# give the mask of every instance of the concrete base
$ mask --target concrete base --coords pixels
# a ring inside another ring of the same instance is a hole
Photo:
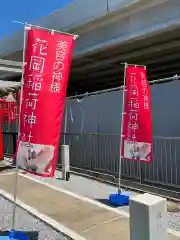
[[[14,240],[28,240],[28,236],[26,235],[25,234],[25,233],[17,231],[13,231],[13,230],[9,232],[9,238],[7,239]]]
[[[163,198],[149,194],[141,194],[139,195],[131,198],[130,201],[130,240],[166,240],[167,238],[167,199]]]
[[[114,194],[110,194],[109,196],[109,200],[110,204],[117,207],[122,206],[127,206],[129,203],[129,195],[124,193],[116,193]]]

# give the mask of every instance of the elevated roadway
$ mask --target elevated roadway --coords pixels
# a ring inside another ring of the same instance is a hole
[[[147,66],[149,80],[160,78],[169,77],[180,73],[180,0],[128,0],[75,0],[73,3],[42,18],[34,24],[77,34],[80,36],[76,41],[70,76],[70,82],[68,90],[68,94],[81,93],[114,87],[121,85],[123,80],[123,65],[119,63],[127,62],[131,64],[141,64]],[[0,41],[0,58],[8,60],[22,61],[23,30],[15,33],[10,37]]]

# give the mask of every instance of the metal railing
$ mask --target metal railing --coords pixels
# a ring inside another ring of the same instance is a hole
[[[14,154],[16,150],[17,134],[18,133],[12,132],[3,132],[3,145],[4,155],[7,156],[12,157]]]
[[[180,192],[180,138],[173,138],[153,137],[153,161],[149,163],[140,162],[132,160],[122,160],[122,179],[128,180],[130,182],[136,182],[142,185],[145,184],[149,186],[154,186],[160,188],[169,189],[175,191]],[[118,179],[119,159],[119,155],[120,139],[119,135],[113,134],[61,134],[61,144],[68,144],[70,147],[70,167],[76,171],[82,170],[80,172],[87,171],[90,176],[93,172],[110,176],[115,179]],[[4,151],[5,155],[12,155],[15,151],[17,135],[16,133],[3,133],[4,147]],[[61,165],[60,153],[57,164],[57,165]]]
[[[131,160],[122,159],[122,170],[121,174],[122,178],[138,182],[142,184],[148,184],[169,189],[180,190],[180,138],[175,138],[153,137],[153,160],[151,163],[147,163]],[[108,174],[116,178],[118,177],[119,161],[119,157],[120,153],[119,149],[120,145],[120,139],[119,135],[111,134],[66,134],[66,144],[69,144],[70,148],[70,163],[72,167],[97,172]],[[62,144],[64,138],[62,135]],[[60,164],[60,158],[58,161]]]

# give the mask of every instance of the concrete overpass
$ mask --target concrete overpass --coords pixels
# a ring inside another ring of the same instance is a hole
[[[17,78],[21,75],[22,71],[22,64],[21,62],[6,60],[0,59],[0,79],[12,79]]]
[[[81,93],[118,86],[122,84],[123,74],[123,66],[119,64],[123,62],[142,64],[147,65],[149,79],[168,77],[180,73],[180,5],[180,0],[121,0],[76,0],[66,7],[40,19],[35,24],[55,29],[79,34],[80,38],[76,40],[75,48],[71,70],[68,92],[71,95],[76,92]],[[8,60],[22,61],[23,30],[14,34],[10,37],[0,41],[0,58]]]

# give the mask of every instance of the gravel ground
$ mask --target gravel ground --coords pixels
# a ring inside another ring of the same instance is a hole
[[[178,212],[176,213],[168,213],[168,227],[177,231],[180,231],[180,213]]]
[[[42,222],[36,219],[21,208],[17,207],[16,212],[16,219],[15,228],[16,230],[31,231],[38,231],[39,233],[39,240],[67,240],[67,238],[63,237],[59,232],[53,231],[50,227],[46,225]],[[6,231],[10,229],[11,228],[12,218],[12,209],[13,205],[12,203],[1,196],[0,197],[0,227],[1,231]]]

